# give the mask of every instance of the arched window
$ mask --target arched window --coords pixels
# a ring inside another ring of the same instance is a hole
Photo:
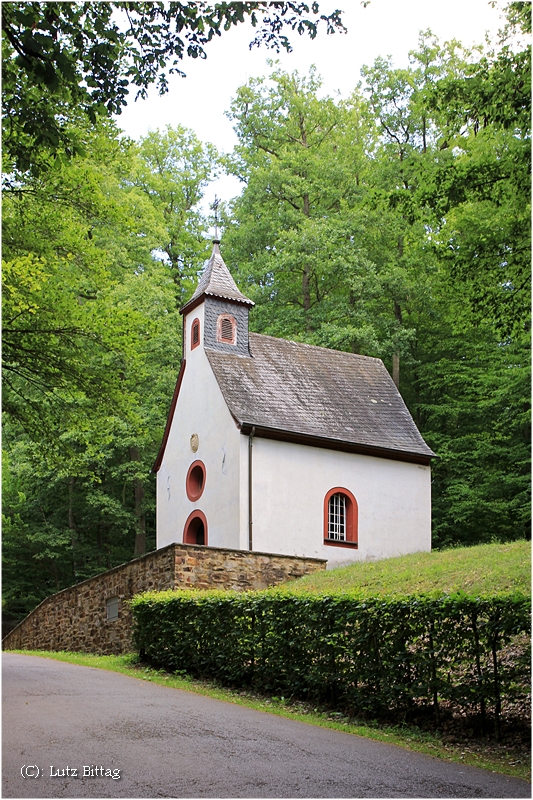
[[[195,318],[192,323],[191,330],[191,350],[196,348],[200,343],[200,322],[198,318]]]
[[[237,326],[235,318],[228,314],[223,314],[218,316],[217,321],[217,341],[221,343],[236,345],[236,340]]]
[[[199,460],[192,463],[189,468],[186,479],[186,491],[188,499],[194,502],[200,498],[204,490],[205,485],[206,471],[205,466],[202,461]]]
[[[358,541],[358,510],[357,503],[353,494],[344,488],[337,487],[330,490],[326,495],[324,502],[324,543],[328,545],[351,547],[357,547]]]
[[[207,521],[205,515],[200,510],[194,510],[189,516],[185,524],[184,529],[183,542],[188,544],[207,545],[208,541],[208,536]]]

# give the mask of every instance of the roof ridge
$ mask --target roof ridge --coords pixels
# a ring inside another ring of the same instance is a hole
[[[318,345],[315,345],[304,342],[272,336],[267,334],[262,334],[254,332],[250,332],[249,337],[260,337],[283,342],[294,345],[298,347],[305,347],[330,353],[336,353],[341,354],[344,356],[350,356],[358,359],[369,360],[383,364],[382,358],[363,355],[364,354],[353,353],[349,351],[339,350]]]

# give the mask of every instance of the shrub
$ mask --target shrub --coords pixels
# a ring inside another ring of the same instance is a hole
[[[441,703],[467,714],[480,714],[484,725],[490,715],[498,737],[503,703],[519,699],[528,691],[530,663],[525,647],[514,659],[501,659],[502,648],[521,634],[530,632],[530,600],[520,595],[491,598],[472,598],[460,595],[436,597],[381,598],[363,599],[347,596],[290,595],[279,589],[247,593],[176,591],[140,595],[132,601],[136,642],[142,654],[155,666],[171,671],[184,670],[195,676],[214,678],[228,686],[251,686],[260,691],[329,703],[354,714],[378,715],[390,710],[401,711],[408,720],[415,708],[431,708],[438,723]]]

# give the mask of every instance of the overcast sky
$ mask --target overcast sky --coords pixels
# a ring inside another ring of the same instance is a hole
[[[224,115],[237,88],[251,77],[268,74],[267,58],[279,58],[283,69],[307,74],[311,64],[315,64],[323,80],[324,92],[333,96],[338,91],[346,97],[360,80],[360,70],[363,65],[373,63],[376,57],[392,55],[396,67],[407,66],[408,52],[417,46],[419,31],[429,29],[443,41],[454,38],[466,45],[483,43],[485,32],[495,33],[502,25],[501,3],[493,9],[489,0],[372,0],[366,8],[357,0],[340,0],[333,2],[322,0],[320,10],[327,13],[337,8],[343,9],[343,19],[349,33],[329,35],[320,30],[314,42],[306,36],[290,35],[293,53],[277,55],[263,47],[250,50],[248,46],[253,37],[253,27],[242,24],[206,45],[207,60],[186,59],[182,62],[187,78],[171,77],[169,93],[160,98],[153,88],[147,100],[131,101],[116,122],[131,137],[137,139],[151,130],[181,124],[195,131],[200,139],[214,143],[218,149],[228,153],[237,141],[230,122]],[[239,193],[239,184],[234,178],[223,178],[207,187],[205,202],[212,202],[215,193],[224,201]]]

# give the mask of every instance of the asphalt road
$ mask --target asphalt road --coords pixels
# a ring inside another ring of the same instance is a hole
[[[325,729],[110,672],[29,656],[3,653],[3,798],[123,797],[136,798],[303,798],[435,798],[508,798],[531,797],[531,787],[523,781],[409,752],[400,748]]]

